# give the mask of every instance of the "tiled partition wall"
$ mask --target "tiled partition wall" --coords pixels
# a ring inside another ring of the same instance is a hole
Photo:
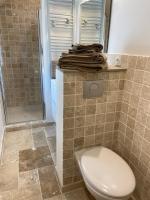
[[[150,200],[150,58],[146,57],[128,56],[128,68],[126,76],[125,85],[123,96],[120,118],[119,123],[118,146],[118,151],[127,161],[131,166],[136,176],[137,181],[137,185],[136,189],[135,194],[137,200]]]
[[[40,69],[38,41],[38,22],[37,11],[39,7],[39,0],[26,0],[22,1],[18,0],[0,0],[0,46],[2,51],[3,63],[3,77],[4,81],[6,102],[8,106],[15,106],[35,104],[39,104],[40,100]]]
[[[63,186],[78,183],[81,179],[81,177],[75,161],[74,154],[76,150],[91,146],[100,145],[100,144],[108,147],[114,150],[114,145],[117,141],[117,136],[118,124],[120,113],[122,97],[124,85],[124,78],[127,71],[121,71],[117,72],[108,72],[94,73],[68,72],[64,72],[64,111],[63,118],[64,122],[63,135]],[[83,81],[88,80],[97,80],[99,79],[103,79],[105,84],[105,91],[102,97],[94,99],[83,99]]]
[[[134,193],[136,200],[150,200],[150,57],[131,56],[123,55],[121,59],[124,65],[128,67],[127,71],[113,72],[105,72],[94,74],[86,73],[62,72],[64,81],[62,82],[64,88],[63,99],[64,97],[63,104],[64,115],[63,120],[64,124],[63,133],[63,164],[62,173],[63,186],[66,187],[80,182],[81,176],[75,161],[74,152],[85,147],[97,145],[104,145],[118,152],[130,165],[133,170],[136,177],[137,183],[136,189]],[[99,79],[104,79],[106,88],[104,94],[101,98],[93,99],[83,99],[83,89],[82,85],[84,80],[96,80]],[[116,55],[109,55],[109,60],[110,64],[114,64]]]

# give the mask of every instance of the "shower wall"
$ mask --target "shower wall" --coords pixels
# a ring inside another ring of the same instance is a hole
[[[3,65],[2,70],[4,82],[5,94],[5,102],[7,106],[14,106],[37,105],[41,103],[40,68],[39,52],[38,25],[38,17],[37,12],[40,3],[39,0],[26,0],[22,1],[18,0],[0,0],[0,48],[2,49],[3,61]]]

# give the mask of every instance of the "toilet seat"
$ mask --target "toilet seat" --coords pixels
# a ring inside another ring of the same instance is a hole
[[[101,146],[102,147],[96,147],[84,150],[82,150],[76,155],[80,157],[80,166],[83,177],[86,183],[98,193],[100,193],[109,197],[117,198],[129,196],[134,190],[135,188],[135,178],[133,173],[131,169],[125,161],[119,156],[114,152],[106,148]]]

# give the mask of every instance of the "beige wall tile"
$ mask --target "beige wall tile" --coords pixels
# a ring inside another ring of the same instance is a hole
[[[85,127],[85,134],[83,135],[87,136],[92,135],[95,133],[94,129],[95,131],[95,126],[87,126],[89,127]]]
[[[65,95],[64,98],[64,107],[71,107],[75,106],[75,100],[76,96],[74,95]]]
[[[83,106],[76,106],[75,109],[75,116],[84,116],[85,114],[86,109],[85,108],[87,107]]]
[[[64,83],[64,95],[68,95],[75,94],[75,83],[73,82],[69,83]]]
[[[95,143],[95,136],[93,135],[91,136],[86,136],[84,140],[84,144],[85,148],[87,145],[88,147],[94,145]]]
[[[88,115],[87,117],[86,115],[85,122],[85,126],[94,125],[95,125],[95,115]]]
[[[128,66],[129,70],[128,71],[130,70],[131,71],[132,67],[134,69],[136,65],[137,61],[137,58],[139,57],[135,56],[129,56],[128,59]]]
[[[67,107],[65,108],[64,109],[64,118],[73,117],[74,117],[75,113],[75,107]]]
[[[133,81],[137,82],[138,83],[142,83],[143,82],[144,72],[145,71],[139,70],[135,70],[134,75]]]
[[[70,79],[67,75],[65,79],[64,96],[64,146],[63,155],[65,160],[64,165],[71,169],[64,169],[63,176],[63,185],[75,183],[82,179],[75,166],[75,165],[70,167],[68,163],[73,161],[74,153],[76,150],[91,146],[100,144],[112,148],[113,144],[113,139],[115,134],[115,142],[117,143],[117,137],[118,133],[114,134],[114,130],[116,133],[120,123],[116,124],[120,117],[121,104],[124,84],[125,72],[111,72],[107,73],[76,73],[75,78],[71,75]],[[102,97],[91,99],[83,99],[83,80],[97,80],[99,79],[104,79],[107,86],[104,93]],[[74,167],[74,176],[70,171],[70,175],[68,171],[73,169]],[[75,94],[74,91],[74,84],[75,86]],[[107,89],[111,90],[108,93]]]
[[[64,121],[64,129],[68,129],[76,127],[75,126],[75,118],[65,118]]]
[[[145,84],[142,89],[142,94],[141,94],[144,99],[149,100],[150,100],[150,87],[149,86],[145,86]]]
[[[76,129],[78,127],[84,127],[85,121],[85,117],[76,117],[75,120],[75,125]]]
[[[97,104],[96,107],[96,114],[99,114],[107,112],[106,111],[106,104],[104,103],[99,103],[101,104]]]
[[[90,105],[86,106],[86,115],[91,115],[96,113],[96,105]]]
[[[75,138],[83,137],[84,135],[84,127],[78,127],[80,128],[75,128]]]
[[[146,65],[147,59],[147,57],[138,56],[136,66],[137,70],[138,69],[144,70]]]

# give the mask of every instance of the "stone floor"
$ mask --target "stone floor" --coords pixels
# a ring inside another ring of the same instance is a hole
[[[89,194],[84,188],[77,189],[67,193],[62,194],[58,181],[54,165],[55,157],[55,141],[56,143],[55,134],[55,126],[49,127],[41,127],[9,132],[6,132],[4,138],[4,142],[0,168],[0,200],[81,200],[88,200],[93,199]]]
[[[27,106],[23,106],[13,107],[8,107],[6,110],[7,118],[7,122],[8,124],[17,123],[25,121],[42,120],[43,118],[43,110],[42,105],[31,105]]]

